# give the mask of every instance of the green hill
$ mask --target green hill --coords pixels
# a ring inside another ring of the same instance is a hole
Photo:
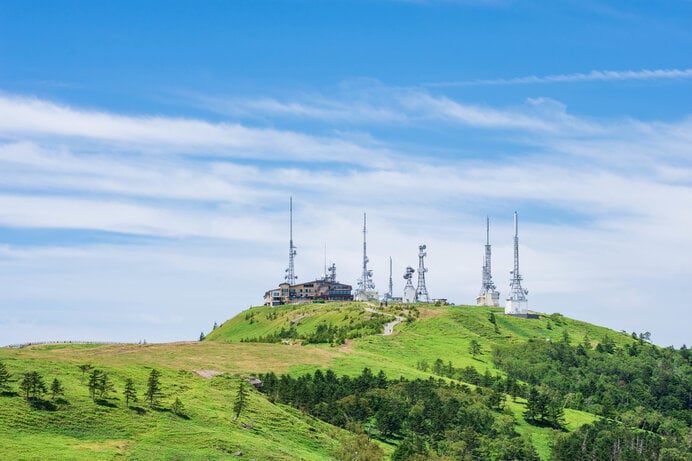
[[[0,361],[13,377],[0,397],[0,429],[4,434],[2,459],[238,459],[235,454],[242,453],[242,459],[333,459],[334,454],[356,440],[352,433],[327,423],[333,411],[320,412],[316,395],[311,403],[296,404],[297,397],[283,403],[281,389],[271,396],[249,387],[248,401],[236,422],[233,409],[240,384],[246,377],[270,374],[309,378],[317,369],[351,377],[342,382],[351,385],[366,368],[387,375],[389,395],[412,380],[427,383],[444,402],[458,394],[474,405],[487,405],[491,390],[503,398],[487,407],[490,421],[509,421],[511,441],[529,441],[543,460],[550,458],[551,444],[562,436],[566,448],[569,434],[603,416],[646,430],[678,452],[686,428],[689,436],[689,396],[677,396],[690,388],[689,355],[680,351],[668,352],[630,335],[553,314],[534,319],[507,317],[498,309],[463,306],[399,305],[376,307],[358,303],[329,303],[292,306],[252,308],[223,323],[200,342],[141,345],[43,345],[0,350]],[[529,389],[558,395],[565,411],[560,427],[525,417]],[[49,391],[39,399],[25,399],[20,388],[21,378],[30,371],[38,371],[49,388],[54,377],[62,382],[65,394],[52,399]],[[378,434],[377,416],[372,414],[363,421],[386,455],[400,456],[409,439],[405,431]],[[79,370],[83,364],[106,372],[115,390],[93,401],[88,386],[90,371]],[[660,395],[644,399],[640,410],[624,397],[648,387],[647,379],[657,379],[668,378]],[[142,401],[151,369],[160,371],[163,394],[156,409]],[[123,392],[126,379],[133,379],[140,401],[127,408]],[[635,369],[651,357],[657,356],[660,370],[653,369],[641,380]],[[668,423],[668,434],[633,419],[637,413],[646,421],[659,418],[659,425]],[[432,436],[422,449],[444,452],[445,445]],[[362,394],[381,402],[387,399],[385,388]],[[392,335],[382,336],[385,324],[399,318]],[[178,415],[170,409],[177,398],[185,407]],[[669,362],[676,370],[666,375]],[[478,346],[474,357],[471,344]],[[348,399],[330,404],[343,405]]]

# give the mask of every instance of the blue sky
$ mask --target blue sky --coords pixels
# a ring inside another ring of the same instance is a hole
[[[417,245],[428,244],[428,285],[432,296],[471,304],[480,288],[485,215],[491,215],[494,277],[504,299],[511,263],[512,211],[519,210],[523,275],[531,309],[564,314],[620,330],[649,331],[657,344],[689,345],[692,260],[692,1],[623,2],[439,1],[415,1],[55,2],[5,1],[0,4],[0,343],[61,339],[160,341],[191,339],[248,306],[260,303],[263,292],[280,281],[287,262],[287,203],[293,195],[295,208],[296,273],[302,281],[322,275],[324,244],[341,281],[356,285],[360,263],[360,219],[368,211],[370,260],[380,292],[386,288],[389,255],[394,258],[395,290],[402,290],[404,267],[416,264]]]

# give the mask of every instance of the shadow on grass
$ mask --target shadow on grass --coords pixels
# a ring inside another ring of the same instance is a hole
[[[526,419],[527,423],[533,426],[545,428],[550,428],[564,432],[570,432],[563,426],[559,425],[546,421],[542,420],[530,419]]]
[[[53,402],[34,397],[32,397],[27,400],[29,404],[33,409],[47,411],[57,411],[57,406]]]
[[[111,408],[115,408],[118,406],[117,405],[105,399],[97,399],[96,398],[95,403],[101,406],[103,406]]]
[[[189,420],[190,418],[189,416],[183,413],[177,413],[173,411],[169,408],[166,408],[157,406],[155,407],[151,407],[152,410],[161,413],[169,413],[176,416],[180,417],[182,419]]]
[[[19,395],[19,393],[12,391],[2,391],[4,392],[0,392],[0,397],[15,397]]]
[[[143,415],[147,413],[146,409],[142,408],[144,407],[134,406],[130,406],[129,409],[135,412],[139,415]]]

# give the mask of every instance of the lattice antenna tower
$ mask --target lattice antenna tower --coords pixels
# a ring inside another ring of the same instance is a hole
[[[424,265],[424,259],[427,255],[426,249],[426,245],[424,244],[419,246],[419,251],[418,282],[416,292],[416,301],[429,303],[430,301],[426,285],[425,278],[425,274],[428,270]]]
[[[364,213],[363,224],[363,264],[362,273],[361,277],[358,282],[358,290],[363,293],[374,290],[375,286],[372,280],[372,271],[367,268],[369,260],[367,256],[367,249],[366,236],[367,232],[366,217],[366,213]]]
[[[289,251],[289,264],[286,270],[285,280],[291,286],[296,284],[297,278],[294,267],[294,259],[297,253],[296,248],[293,242],[293,237],[292,202],[292,197],[290,197],[290,228]]]
[[[329,267],[328,270],[328,274],[326,278],[328,282],[336,282],[336,266],[333,262]]]
[[[515,232],[514,239],[514,267],[511,272],[510,289],[510,295],[508,299],[512,304],[518,307],[525,308],[527,304],[527,300],[526,295],[528,294],[528,290],[522,288],[521,282],[523,281],[519,271],[519,250],[518,227],[518,215],[516,211],[514,213],[514,228]]]
[[[485,249],[484,264],[482,270],[482,282],[481,295],[489,293],[495,290],[496,286],[492,280],[491,267],[491,246],[489,240],[489,217],[486,217],[486,242]]]

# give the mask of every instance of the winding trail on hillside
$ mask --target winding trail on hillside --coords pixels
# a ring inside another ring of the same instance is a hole
[[[392,335],[395,326],[405,320],[405,317],[400,316],[392,314],[380,312],[373,308],[367,307],[363,309],[368,312],[383,315],[387,315],[394,316],[396,319],[384,325],[384,329],[383,334],[385,336]]]

